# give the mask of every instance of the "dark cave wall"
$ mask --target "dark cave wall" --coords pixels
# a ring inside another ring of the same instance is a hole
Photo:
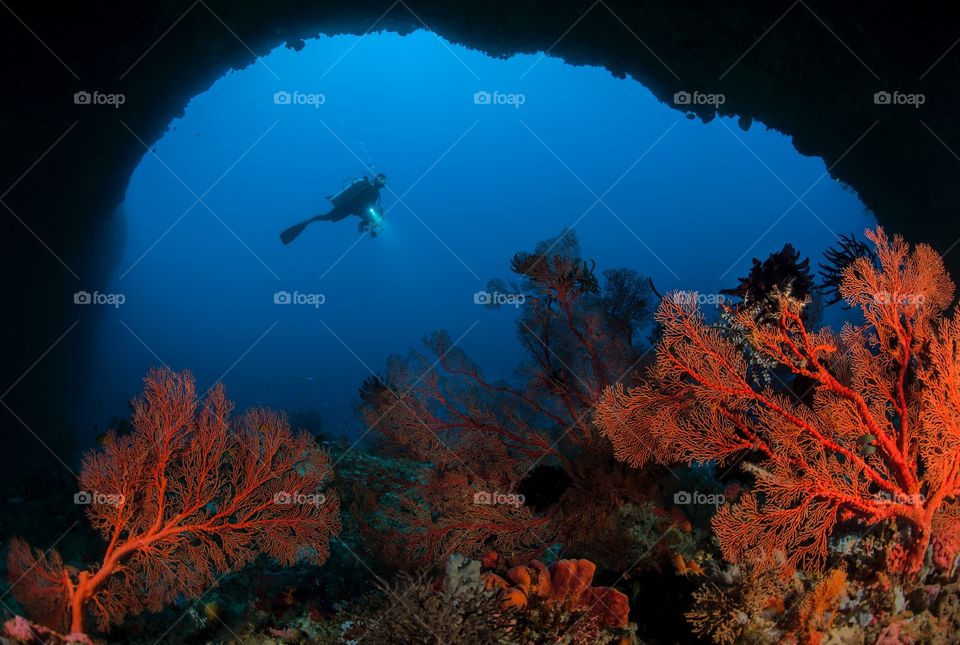
[[[0,108],[3,151],[0,170],[0,254],[4,262],[0,384],[1,400],[0,417],[8,448],[0,459],[14,466],[45,464],[51,451],[72,459],[70,412],[74,386],[96,362],[84,350],[95,321],[86,310],[80,317],[71,299],[74,291],[95,289],[114,267],[121,242],[121,215],[111,216],[145,150],[131,131],[147,144],[155,142],[188,102],[230,68],[242,68],[276,46],[325,33],[361,33],[372,27],[404,33],[427,26],[444,37],[496,56],[545,50],[573,64],[603,65],[617,76],[631,75],[670,105],[677,90],[724,93],[723,113],[742,115],[791,135],[800,153],[824,157],[833,177],[847,183],[888,228],[947,251],[960,236],[958,160],[948,148],[960,149],[960,132],[955,118],[960,70],[960,46],[943,56],[960,35],[956,13],[947,3],[742,1],[707,4],[688,0],[652,2],[541,0],[451,3],[425,0],[332,2],[280,0],[58,4],[20,0],[1,10],[6,93]],[[874,105],[872,95],[879,90],[925,93],[926,102],[921,109]],[[74,105],[73,93],[80,90],[124,93],[122,108]],[[960,276],[960,249],[945,257]],[[51,345],[79,318],[80,322],[46,355]],[[31,433],[45,440],[48,452]]]

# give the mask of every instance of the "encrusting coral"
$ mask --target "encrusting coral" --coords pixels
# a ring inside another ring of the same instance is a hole
[[[226,572],[237,570],[264,553],[288,566],[301,558],[320,564],[329,556],[329,539],[341,530],[337,495],[322,490],[333,474],[329,459],[308,433],[292,433],[284,416],[267,410],[253,408],[234,420],[229,417],[232,406],[219,383],[210,390],[202,404],[197,399],[193,376],[164,369],[148,372],[143,396],[133,403],[133,432],[122,436],[110,435],[100,451],[87,453],[79,478],[89,520],[107,542],[101,562],[84,571],[65,564],[57,551],[40,552],[18,539],[11,541],[8,562],[13,594],[36,619],[53,628],[83,634],[89,616],[101,631],[142,610],[157,611],[178,597],[196,598]]]
[[[934,534],[942,549],[955,545],[960,519],[960,315],[944,316],[955,290],[939,255],[924,243],[911,249],[901,237],[889,238],[880,228],[867,232],[877,256],[857,258],[845,268],[840,289],[847,303],[861,311],[865,325],[847,324],[838,337],[829,330],[809,331],[804,321],[805,301],[774,293],[776,316],[758,319],[747,310],[732,313],[752,351],[776,363],[782,371],[809,379],[813,392],[810,405],[770,386],[755,386],[742,353],[724,328],[707,324],[694,303],[667,296],[656,315],[663,328],[655,365],[642,385],[626,390],[620,385],[609,388],[597,408],[596,423],[612,441],[618,457],[637,467],[650,462],[715,462],[726,465],[748,456],[747,470],[756,477],[756,486],[735,504],[725,504],[712,520],[725,559],[740,563],[755,558],[772,563],[773,552],[786,553],[786,566],[816,571],[824,568],[828,537],[841,520],[856,520],[868,526],[891,520],[902,524],[906,572],[918,572]],[[953,562],[948,553],[939,560]]]
[[[358,609],[346,622],[343,637],[345,641],[378,645],[390,645],[404,643],[475,643],[479,645],[496,645],[514,642],[509,637],[513,622],[509,613],[502,609],[495,593],[483,587],[480,577],[480,563],[454,554],[447,562],[443,579],[438,581],[421,571],[415,574],[401,572],[397,581],[392,584],[381,582],[378,593],[365,598]]]
[[[519,565],[507,570],[506,579],[494,573],[484,574],[487,587],[503,589],[503,603],[505,607],[527,608],[534,601],[558,606],[569,612],[586,612],[603,627],[622,628],[627,626],[629,613],[629,602],[625,594],[613,588],[591,586],[597,565],[585,559],[575,560],[560,560],[548,569],[544,564],[535,560],[526,565]]]

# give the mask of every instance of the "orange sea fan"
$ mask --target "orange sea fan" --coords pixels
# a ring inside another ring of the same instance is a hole
[[[730,327],[708,325],[694,304],[669,296],[662,301],[656,318],[664,328],[655,363],[642,385],[626,390],[618,385],[608,389],[597,408],[595,422],[611,440],[619,459],[638,467],[650,462],[715,462],[726,465],[748,454],[756,481],[755,489],[719,511],[712,522],[725,557],[734,562],[758,556],[768,561],[775,551],[787,553],[787,564],[819,571],[825,563],[828,535],[840,519],[857,519],[868,525],[895,518],[910,527],[905,569],[918,571],[934,530],[951,531],[958,527],[960,482],[960,317],[943,317],[955,290],[939,255],[927,245],[910,246],[900,237],[889,238],[880,228],[867,232],[877,256],[857,259],[847,267],[839,290],[849,304],[863,312],[864,326],[846,325],[840,334],[806,329],[803,314],[806,303],[783,293],[770,294],[777,315],[759,320],[746,310],[732,310]],[[810,405],[770,386],[756,386],[742,348],[812,384],[813,397]]]
[[[264,553],[288,566],[302,557],[319,564],[329,556],[329,538],[340,530],[339,503],[336,494],[322,490],[333,474],[328,456],[308,433],[292,433],[284,416],[267,410],[250,410],[235,420],[228,418],[232,407],[219,384],[199,403],[192,375],[155,369],[146,376],[144,395],[134,403],[132,434],[110,437],[101,451],[86,455],[78,483],[91,502],[86,516],[107,542],[101,563],[83,572],[64,565],[55,550],[44,554],[15,538],[11,543],[8,562],[13,595],[38,619],[54,628],[81,635],[90,616],[101,631],[130,613],[158,610],[179,596],[196,597],[226,572],[239,569]]]

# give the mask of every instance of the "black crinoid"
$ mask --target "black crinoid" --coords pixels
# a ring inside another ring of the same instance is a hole
[[[363,404],[374,406],[378,404],[383,397],[392,395],[391,389],[379,374],[374,374],[364,380],[359,389],[359,396]]]
[[[739,279],[740,284],[736,288],[720,290],[722,294],[735,296],[741,298],[741,306],[759,309],[761,314],[766,308],[768,303],[772,304],[771,297],[775,293],[788,294],[794,299],[802,301],[812,295],[814,281],[809,269],[809,259],[805,258],[801,261],[799,252],[788,242],[782,249],[769,255],[765,260],[753,259],[753,265],[748,275]]]
[[[866,257],[876,264],[877,259],[873,249],[862,241],[856,239],[852,236],[840,235],[838,244],[825,251],[824,255],[826,262],[819,264],[820,269],[818,273],[823,283],[817,287],[817,291],[825,295],[830,299],[825,303],[829,306],[843,301],[839,288],[843,278],[844,271],[857,258]],[[843,308],[848,308],[845,303]]]

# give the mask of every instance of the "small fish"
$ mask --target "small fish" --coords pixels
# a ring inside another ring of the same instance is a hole
[[[97,435],[95,439],[96,443],[102,447],[109,447],[113,445],[115,441],[116,436],[114,432],[108,432],[103,432]]]
[[[867,434],[860,436],[857,440],[857,444],[862,444],[858,452],[861,456],[871,456],[876,450],[876,436],[872,434]]]
[[[205,616],[210,619],[220,619],[222,615],[222,609],[219,603],[215,601],[211,601],[203,604],[203,611]]]

